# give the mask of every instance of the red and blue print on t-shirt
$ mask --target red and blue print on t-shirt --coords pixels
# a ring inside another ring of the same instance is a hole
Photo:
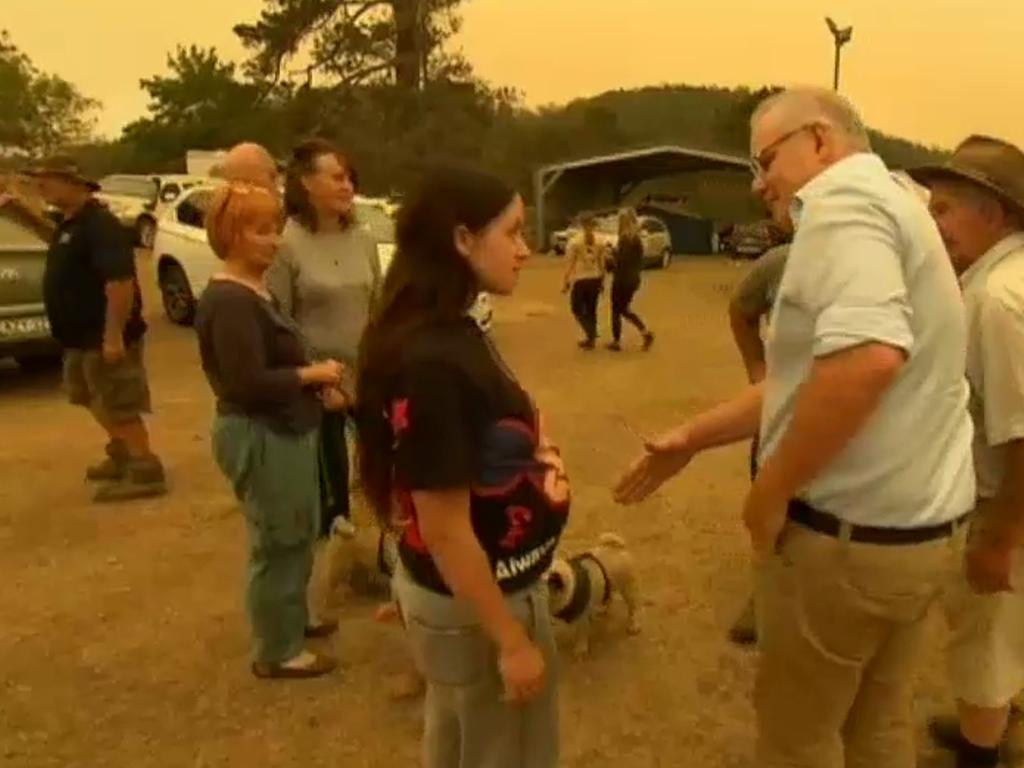
[[[476,478],[470,489],[472,526],[488,558],[499,586],[506,592],[519,590],[535,582],[549,566],[562,531],[566,523],[571,501],[570,483],[559,451],[546,440],[536,420],[532,424],[518,418],[508,417],[492,423],[483,434]],[[403,526],[401,549],[404,563],[418,582],[439,591],[448,592],[422,538],[411,493],[401,491],[397,494]],[[408,401],[398,400],[392,406],[392,426],[397,438],[410,426]]]

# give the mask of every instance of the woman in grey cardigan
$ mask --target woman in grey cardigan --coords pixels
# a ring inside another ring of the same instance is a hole
[[[346,157],[327,141],[314,139],[296,146],[286,174],[285,206],[288,217],[276,259],[267,274],[267,285],[280,311],[296,322],[314,359],[328,358],[342,361],[350,372],[354,370],[359,342],[368,321],[371,304],[381,275],[375,239],[357,223],[354,212],[355,173]],[[319,530],[321,542],[325,542],[333,530],[350,526],[348,452],[345,437],[347,413],[354,404],[355,394],[351,377],[341,383],[348,407],[340,412],[324,412],[320,444],[322,516]],[[323,573],[324,563],[319,562],[317,571]]]

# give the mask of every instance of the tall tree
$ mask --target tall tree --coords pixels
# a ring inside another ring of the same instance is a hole
[[[31,154],[48,154],[64,146],[85,141],[91,136],[94,126],[94,112],[100,106],[98,102],[81,94],[75,86],[58,76],[39,72],[27,56],[14,45],[6,31],[0,30],[0,104],[4,105],[0,113],[0,144],[20,149]]]
[[[258,22],[238,25],[233,29],[252,54],[246,72],[251,78],[269,84],[291,81],[311,86],[317,74],[329,84],[346,86],[389,83],[408,93],[421,90],[430,80],[468,75],[468,66],[461,56],[444,52],[442,45],[459,30],[460,20],[457,11],[463,0],[267,0]]]

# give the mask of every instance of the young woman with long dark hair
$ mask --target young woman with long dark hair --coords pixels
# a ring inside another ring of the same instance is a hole
[[[570,491],[559,453],[546,439],[538,412],[517,378],[467,313],[479,290],[505,296],[514,290],[528,250],[523,238],[524,204],[517,192],[487,174],[451,167],[430,173],[398,214],[397,253],[385,279],[380,300],[362,342],[358,376],[359,451],[364,491],[383,524],[398,530],[400,560],[393,586],[419,670],[426,680],[424,758],[427,768],[554,768],[558,750],[554,647],[543,579],[567,519]]]

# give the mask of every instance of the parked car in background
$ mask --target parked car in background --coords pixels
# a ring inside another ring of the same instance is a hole
[[[209,246],[205,226],[205,213],[217,185],[207,183],[185,191],[176,202],[170,205],[159,220],[153,250],[158,284],[166,316],[178,325],[190,325],[193,321],[197,302],[212,275],[220,268],[220,263]],[[394,224],[380,200],[357,196],[355,202],[357,221],[376,239],[378,259],[382,273],[386,272],[395,252]],[[485,331],[490,330],[493,315],[490,297],[481,293],[472,311],[473,316]]]
[[[154,177],[146,175],[117,174],[106,176],[99,180],[100,188],[96,195],[111,211],[125,228],[134,233],[136,243],[143,247],[152,247],[156,229],[156,209],[158,201],[159,185]]]
[[[43,277],[49,240],[53,230],[52,225],[42,214],[16,199],[0,198],[0,358],[12,357],[23,367],[34,367],[59,363],[61,356],[60,345],[52,338],[43,300]]]
[[[750,223],[734,225],[724,241],[723,249],[737,258],[746,259],[756,259],[775,244],[776,238],[770,219]]]
[[[173,204],[184,191],[206,181],[205,177],[176,174],[161,175],[113,174],[100,179],[100,190],[96,196],[107,205],[123,225],[134,234],[135,243],[144,248],[153,248],[158,221],[167,205]]]

